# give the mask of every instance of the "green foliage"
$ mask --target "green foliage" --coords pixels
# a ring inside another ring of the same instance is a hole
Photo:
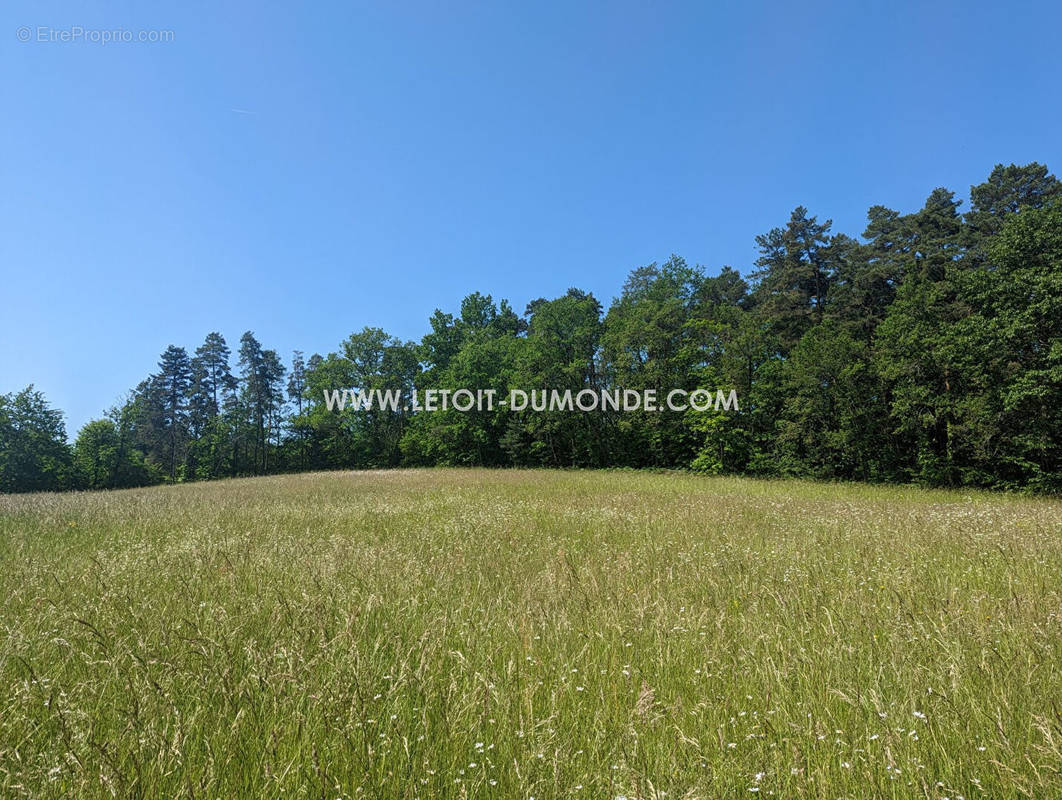
[[[242,389],[239,401],[240,406],[246,410],[250,420],[248,435],[252,471],[257,474],[269,471],[271,446],[273,435],[279,437],[281,429],[280,418],[284,404],[284,388],[283,379],[286,371],[275,350],[264,349],[250,330],[243,334],[239,351],[239,362],[242,372]]]
[[[996,166],[985,182],[971,187],[971,208],[964,215],[953,192],[936,187],[921,208],[906,214],[878,205],[870,208],[861,241],[836,233],[801,205],[785,223],[756,238],[759,254],[748,282],[730,266],[713,275],[677,256],[635,269],[607,309],[592,295],[575,288],[556,298],[536,298],[519,316],[506,301],[475,291],[450,312],[436,309],[420,342],[403,342],[372,326],[353,334],[326,356],[295,351],[289,376],[279,356],[247,332],[240,339],[235,376],[225,338],[212,331],[190,359],[183,347],[171,345],[122,407],[83,428],[70,456],[59,415],[30,389],[0,401],[0,489],[7,491],[78,487],[107,488],[294,470],[436,465],[692,468],[713,473],[804,476],[830,480],[915,481],[924,484],[1062,492],[1062,195],[1062,184],[1040,164]],[[661,402],[671,390],[736,391],[739,407],[654,411],[509,410],[504,404],[511,389],[570,391],[654,390]],[[461,389],[494,393],[495,409],[424,411],[412,403],[413,391]],[[395,392],[400,402],[363,408],[332,408],[325,394]]]
[[[845,237],[829,237],[832,222],[818,223],[816,217],[810,216],[804,207],[796,207],[785,227],[776,228],[755,239],[761,255],[756,262],[757,269],[752,276],[756,283],[755,300],[786,348],[794,344],[808,328],[822,321],[831,288],[836,280],[844,254],[852,243]]]
[[[432,319],[432,332],[422,340],[419,350],[423,371],[415,378],[415,386],[422,393],[429,389],[444,390],[495,390],[499,401],[508,394],[516,359],[516,352],[522,341],[516,337],[523,329],[522,323],[506,302],[495,304],[492,297],[475,292],[463,299],[459,318],[437,311]],[[451,409],[414,414],[400,445],[405,461],[412,464],[471,465],[499,465],[507,462],[501,443],[507,420],[500,409],[493,412],[476,409],[464,413]]]
[[[879,447],[884,439],[880,419],[888,411],[881,402],[876,402],[877,378],[871,365],[867,346],[855,339],[838,324],[828,320],[805,333],[784,364],[781,378],[784,401],[780,414],[776,449],[779,463],[785,465],[788,472],[826,479],[857,477],[867,479],[883,477],[871,471]]]
[[[146,462],[144,454],[136,445],[130,424],[131,416],[128,407],[113,409],[109,417],[91,421],[80,430],[73,449],[74,464],[83,487],[93,489],[122,488],[149,485],[158,481],[160,475],[151,469]]]
[[[973,481],[1010,488],[1025,486],[1046,491],[1062,491],[1062,275],[1062,202],[1045,207],[1029,209],[1006,219],[987,251],[991,268],[969,275],[962,288],[963,297],[974,312],[954,328],[955,347],[974,400],[963,408],[964,433],[974,449],[971,467]]]
[[[62,413],[50,407],[42,394],[31,385],[19,392],[0,396],[0,491],[11,492],[49,491],[63,489],[76,484],[70,449],[67,445]]]
[[[512,387],[527,390],[547,387],[576,394],[583,390],[599,390],[607,386],[601,371],[600,346],[602,330],[601,305],[594,296],[571,288],[566,294],[554,300],[538,299],[529,304],[526,311],[527,335],[518,344]],[[536,411],[531,407],[510,417],[503,445],[508,458],[515,464],[553,466],[597,466],[610,463],[612,442],[609,432],[614,422],[604,413],[587,414],[555,410]]]
[[[710,297],[709,281],[700,267],[690,267],[681,257],[673,256],[661,266],[654,264],[634,270],[605,317],[602,334],[603,370],[609,385],[621,388],[667,392],[675,389],[690,390],[698,387],[696,370],[702,363],[704,342],[696,325],[710,307],[706,300]],[[681,413],[637,411],[623,414],[616,419],[617,453],[621,463],[636,466],[687,466],[696,453],[698,439],[684,422]]]

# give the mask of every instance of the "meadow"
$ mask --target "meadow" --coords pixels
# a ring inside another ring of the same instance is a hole
[[[0,496],[0,797],[537,798],[1062,798],[1062,500],[1000,495],[626,472],[438,470],[301,474],[120,491]]]

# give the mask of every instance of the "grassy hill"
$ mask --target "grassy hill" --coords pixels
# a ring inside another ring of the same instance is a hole
[[[106,493],[0,496],[0,797],[109,797],[534,798],[907,797],[1062,797],[1062,501],[859,486],[764,482],[670,474],[461,470],[296,475]]]

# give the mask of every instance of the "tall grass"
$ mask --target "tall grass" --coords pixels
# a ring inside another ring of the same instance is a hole
[[[0,797],[636,798],[664,797],[969,798],[1062,798],[1062,501],[1001,496],[627,473],[435,470],[298,475],[117,492],[0,497]]]

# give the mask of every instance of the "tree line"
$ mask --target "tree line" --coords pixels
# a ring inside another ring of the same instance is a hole
[[[32,387],[0,398],[0,491],[124,487],[301,470],[437,465],[690,468],[709,472],[1057,492],[1062,489],[1062,184],[1042,164],[996,166],[986,181],[971,188],[968,212],[948,189],[936,188],[919,210],[904,214],[880,205],[870,208],[862,238],[847,236],[799,206],[786,223],[756,238],[759,256],[747,278],[729,266],[712,275],[677,256],[633,270],[608,310],[591,294],[574,288],[558,298],[533,300],[520,315],[508,303],[474,291],[454,314],[435,310],[420,342],[402,341],[373,326],[354,333],[327,355],[295,353],[288,363],[247,331],[233,354],[222,335],[211,332],[193,352],[172,344],[125,402],[85,425],[68,446],[62,416]],[[504,397],[512,387],[572,390],[734,388],[740,410],[668,412],[454,411],[415,412],[410,406],[329,412],[322,395],[335,388],[380,389],[493,389]]]

